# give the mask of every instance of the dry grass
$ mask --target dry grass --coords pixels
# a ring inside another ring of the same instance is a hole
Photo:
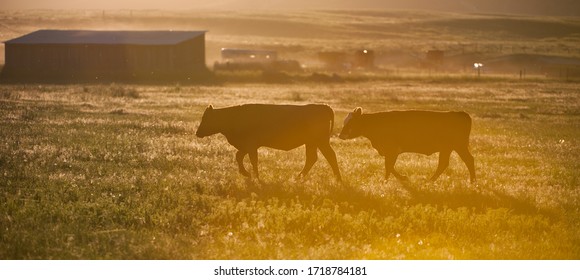
[[[0,85],[0,259],[388,259],[578,259],[580,255],[578,170],[580,110],[576,84],[545,80],[526,82],[514,80],[465,81],[434,78],[333,84],[235,84],[223,86],[53,85]],[[403,155],[395,168],[411,177],[410,183],[382,182],[383,162],[365,139],[347,141],[331,138],[346,183],[333,182],[329,165],[321,158],[305,181],[295,179],[303,164],[304,152],[301,148],[287,153],[263,148],[259,152],[262,182],[247,180],[237,174],[232,148],[221,135],[197,140],[194,135],[203,109],[210,103],[217,107],[253,102],[278,103],[327,103],[336,110],[336,133],[340,128],[344,115],[358,105],[369,111],[404,109],[467,110],[473,117],[472,147],[479,180],[476,185],[468,184],[468,171],[456,155],[452,155],[451,166],[435,184],[424,181],[436,167],[436,156]]]
[[[374,72],[341,72],[337,80],[322,79],[334,73],[304,73],[267,77],[260,73],[217,73],[215,85],[38,84],[0,85],[0,259],[580,259],[579,165],[580,107],[577,81],[534,76],[524,79],[486,74],[477,79],[471,69],[458,74],[404,69],[431,48],[446,49],[448,54],[547,54],[578,58],[580,25],[576,18],[517,17],[488,15],[467,15],[396,11],[360,12],[320,11],[280,13],[266,12],[224,12],[106,11],[0,11],[0,39],[7,40],[41,28],[119,29],[207,29],[208,63],[218,59],[221,46],[279,50],[281,56],[312,65],[319,50],[350,50],[363,47],[382,52],[385,66]],[[329,166],[321,157],[306,180],[295,179],[304,162],[303,148],[287,152],[259,149],[261,182],[240,177],[234,162],[234,150],[221,135],[198,140],[194,135],[204,108],[209,104],[220,107],[244,103],[326,103],[336,110],[335,135],[341,128],[343,117],[357,105],[369,112],[398,109],[465,110],[474,118],[471,146],[479,180],[474,186],[468,183],[468,171],[454,153],[448,170],[433,184],[425,180],[436,168],[437,156],[402,155],[395,168],[411,178],[410,183],[383,182],[383,161],[365,138],[345,142],[332,137],[345,183],[333,182]]]

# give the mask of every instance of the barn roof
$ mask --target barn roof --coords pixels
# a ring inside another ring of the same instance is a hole
[[[5,44],[89,44],[112,45],[173,45],[203,35],[207,31],[102,31],[80,30],[39,30],[28,34],[5,42]]]

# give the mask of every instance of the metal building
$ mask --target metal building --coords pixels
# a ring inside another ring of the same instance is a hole
[[[99,31],[77,30],[40,30],[5,42],[5,65],[3,71],[3,76],[12,78],[32,80],[37,79],[52,79],[67,80],[88,79],[92,80],[155,79],[173,79],[192,78],[206,71],[205,56],[205,31]]]

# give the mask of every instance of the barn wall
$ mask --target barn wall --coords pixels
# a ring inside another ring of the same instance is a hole
[[[189,40],[175,46],[175,65],[176,69],[183,71],[196,71],[205,70],[206,65],[205,54],[205,36],[199,36]]]
[[[4,72],[11,77],[27,79],[39,78],[44,79],[74,80],[79,79],[87,80],[136,79],[178,79],[195,76],[205,71],[205,40],[203,35],[176,45],[76,45],[6,44],[6,62]]]

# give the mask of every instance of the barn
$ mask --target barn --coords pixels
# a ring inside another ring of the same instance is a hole
[[[204,74],[207,70],[205,62],[205,31],[100,31],[78,30],[39,30],[5,42],[5,64],[2,76],[14,79],[35,80],[53,79],[58,80],[112,80],[191,79]]]

